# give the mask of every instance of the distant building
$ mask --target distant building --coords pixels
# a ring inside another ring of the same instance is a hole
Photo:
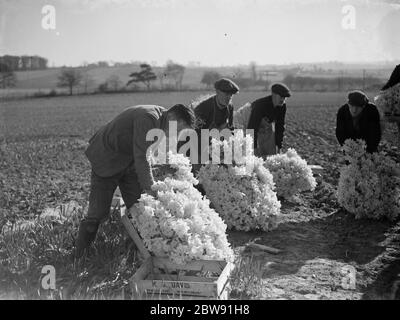
[[[272,77],[273,78],[277,77],[280,74],[276,71],[270,70],[260,70],[258,71],[259,77],[259,79],[263,81],[270,81]]]

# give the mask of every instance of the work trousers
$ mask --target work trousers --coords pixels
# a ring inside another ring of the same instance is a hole
[[[89,206],[87,215],[84,220],[96,223],[101,223],[108,219],[110,214],[110,209],[114,193],[117,187],[119,187],[124,202],[127,208],[129,208],[138,201],[142,193],[142,189],[138,181],[138,178],[134,167],[131,166],[121,172],[111,177],[99,177],[92,169],[91,178],[91,183],[89,199]]]

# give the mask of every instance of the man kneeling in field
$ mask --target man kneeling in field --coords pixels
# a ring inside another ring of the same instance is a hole
[[[347,139],[361,139],[365,141],[367,146],[367,152],[372,153],[377,151],[379,143],[381,139],[381,132],[380,117],[378,109],[374,104],[370,103],[368,97],[362,91],[356,90],[348,93],[348,102],[339,109],[337,115],[336,136],[338,141],[342,146]]]
[[[154,141],[146,141],[146,135],[150,129],[161,129],[168,136],[169,121],[177,121],[177,135],[181,130],[194,127],[195,121],[194,112],[187,106],[178,104],[168,110],[160,106],[150,105],[143,105],[131,107],[126,109],[110,122],[101,128],[89,141],[89,145],[85,153],[91,164],[92,170],[88,212],[86,217],[81,221],[76,244],[76,258],[81,257],[95,238],[100,223],[109,218],[112,199],[118,185],[123,199],[128,209],[139,200],[142,191],[152,194],[151,187],[154,183],[150,165],[145,154]]]

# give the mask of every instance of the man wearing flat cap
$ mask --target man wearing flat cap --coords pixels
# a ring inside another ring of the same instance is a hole
[[[247,129],[254,129],[254,142],[255,154],[262,157],[275,154],[281,151],[285,128],[286,102],[285,104],[286,98],[292,96],[289,89],[284,83],[274,83],[271,88],[271,95],[262,98],[257,100],[252,103],[252,110],[248,122]]]
[[[162,130],[168,137],[170,121],[176,123],[178,133],[185,129],[195,127],[195,116],[192,109],[185,105],[177,104],[168,109],[155,105],[141,105],[128,107],[113,119],[99,129],[91,139],[85,153],[91,165],[92,170],[88,212],[80,223],[76,245],[75,257],[80,258],[88,249],[95,238],[100,224],[109,218],[112,199],[115,191],[119,187],[125,204],[128,209],[138,201],[143,191],[149,194],[155,194],[151,188],[154,184],[152,169],[146,155],[153,142],[147,139],[147,133],[154,129]]]
[[[196,130],[199,138],[198,151],[198,156],[199,164],[192,164],[193,173],[197,173],[201,166],[201,150],[206,147],[201,145],[201,129],[208,129],[210,130],[215,129],[220,130],[227,129],[233,129],[233,108],[232,99],[233,95],[239,92],[239,86],[229,79],[225,78],[221,78],[215,82],[214,87],[216,91],[216,94],[206,98],[205,100],[198,102],[192,103],[196,117],[197,128]],[[204,192],[199,184],[197,186],[200,191]]]
[[[338,141],[342,146],[347,139],[361,139],[365,141],[367,146],[367,152],[371,153],[376,152],[381,138],[381,133],[380,116],[377,108],[374,104],[370,103],[368,98],[364,92],[357,90],[349,92],[348,97],[348,102],[339,109],[337,115],[336,136]]]
[[[214,86],[216,91],[216,94],[199,103],[195,109],[195,114],[198,121],[199,122],[198,129],[212,129],[216,128],[220,130],[227,128],[232,128],[233,122],[233,113],[232,96],[239,91],[239,87],[232,81],[226,78],[222,78],[215,82]]]

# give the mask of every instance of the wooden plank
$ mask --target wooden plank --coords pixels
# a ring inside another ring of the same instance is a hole
[[[228,292],[223,292],[225,293],[218,298],[214,297],[194,296],[185,295],[167,294],[169,293],[159,294],[152,293],[150,294],[144,293],[144,295],[140,298],[147,300],[195,300],[199,301],[208,300],[228,300]]]
[[[166,258],[153,257],[153,261],[154,267],[162,269],[171,270],[188,270],[209,272],[221,274],[226,265],[226,261],[206,260],[198,260],[192,261],[184,265],[178,265],[173,263]]]
[[[247,247],[256,249],[261,250],[274,254],[278,254],[283,250],[278,249],[263,245],[251,242],[247,244]]]
[[[234,267],[233,263],[229,262],[228,262],[218,279],[217,282],[217,289],[218,295],[220,295],[227,289],[228,281],[232,271],[233,271]]]
[[[130,285],[132,292],[134,295],[136,299],[143,299],[144,294],[143,290],[140,286],[140,281],[144,280],[152,270],[152,264],[151,257],[147,259],[146,259],[144,263],[140,266],[140,268],[136,270],[135,274],[130,278]]]
[[[194,282],[192,283],[199,282],[204,282],[213,283],[215,282],[220,278],[216,277],[209,277],[185,276],[166,274],[158,274],[152,273],[154,274],[148,274],[146,278],[146,280],[156,280],[177,281],[181,281]]]
[[[309,168],[312,170],[313,174],[317,174],[322,173],[323,169],[324,170],[322,166],[318,165],[309,165]]]
[[[143,241],[142,240],[133,225],[126,213],[126,210],[121,210],[121,219],[128,233],[135,243],[140,253],[143,255],[144,259],[148,259],[151,256],[149,252],[144,245]]]
[[[220,292],[218,299],[221,300],[229,300],[229,294],[228,287],[226,287],[226,291],[225,289],[221,294]]]
[[[147,259],[146,259],[139,268],[140,269],[137,269],[135,273],[131,278],[132,281],[137,282],[146,279],[146,278],[152,271],[152,264],[151,257]]]
[[[139,288],[139,291],[145,292],[148,294],[172,294],[186,296],[193,296],[218,297],[217,287],[216,283],[196,282],[175,281],[157,280],[142,280],[137,283],[137,287]]]

